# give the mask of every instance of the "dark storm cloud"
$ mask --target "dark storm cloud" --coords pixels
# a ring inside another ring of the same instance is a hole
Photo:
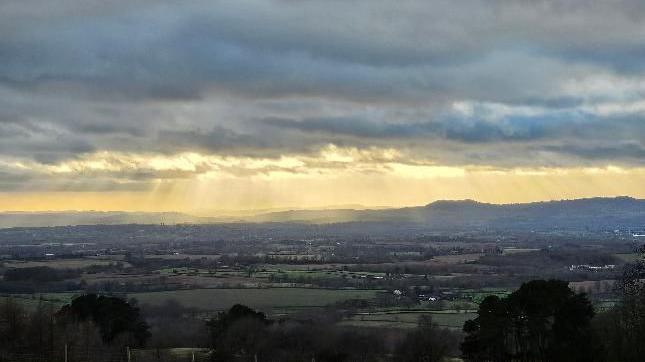
[[[542,149],[546,151],[571,155],[585,159],[592,160],[600,160],[605,161],[630,159],[642,164],[645,159],[645,148],[642,144],[634,143],[625,143],[627,144],[605,145],[572,145],[544,146]]]
[[[306,132],[319,132],[334,135],[344,135],[369,138],[405,138],[428,135],[434,127],[428,123],[402,124],[400,125],[371,122],[367,120],[359,118],[321,118],[307,119],[300,121],[291,119],[273,118],[266,119],[261,121],[264,124],[285,129],[291,129]]]
[[[135,136],[140,136],[144,134],[142,129],[133,126],[129,126],[131,127],[121,125],[109,124],[104,123],[100,124],[93,123],[85,124],[82,123],[73,129],[81,133],[96,134],[102,135],[105,134],[123,134]]]
[[[334,135],[345,135],[363,138],[400,139],[416,139],[439,138],[469,143],[477,143],[501,141],[529,141],[557,135],[561,128],[566,127],[568,122],[546,117],[515,117],[496,121],[451,117],[432,121],[394,124],[390,123],[374,122],[358,118],[321,118],[298,120],[272,118],[261,121],[265,124],[286,129],[292,129],[304,132],[319,132]]]
[[[449,2],[407,2],[394,8],[390,2],[244,2],[190,3],[180,7],[161,2],[122,2],[91,12],[86,5],[70,2],[60,5],[70,13],[47,17],[48,7],[44,7],[43,14],[25,16],[21,5],[7,4],[7,36],[0,41],[0,77],[10,84],[34,87],[44,83],[75,84],[107,97],[121,96],[134,100],[148,97],[163,99],[198,99],[205,92],[212,89],[264,97],[309,94],[363,99],[404,98],[429,98],[440,92],[455,97],[486,96],[492,100],[521,102],[523,97],[537,101],[537,94],[525,94],[515,86],[513,79],[549,82],[555,64],[543,64],[539,56],[575,49],[572,54],[599,53],[598,47],[611,42],[611,52],[581,57],[586,62],[614,60],[619,68],[624,54],[633,54],[635,45],[632,35],[643,34],[643,26],[620,6],[609,8],[602,3],[561,6],[498,2],[491,5],[486,2],[472,1],[460,4]],[[529,61],[534,56],[538,60],[515,66],[522,71],[513,71],[500,56],[510,60]],[[588,22],[602,19],[618,29],[614,31],[603,25],[589,29]],[[532,77],[530,67],[542,67],[540,77]],[[15,19],[15,12],[33,22]],[[500,85],[490,86],[487,81],[498,81]],[[518,74],[500,73],[501,68]],[[472,89],[462,83],[473,83]],[[487,92],[477,89],[486,86]]]
[[[239,134],[231,130],[220,127],[215,128],[207,131],[196,130],[186,131],[173,131],[163,130],[159,132],[158,137],[159,142],[176,150],[192,150],[223,151],[240,149],[259,148],[266,148],[270,146],[266,144],[260,138],[248,135]]]
[[[407,147],[439,163],[530,164],[542,162],[533,153],[541,150],[574,160],[581,159],[640,164],[639,151],[644,145],[645,123],[638,115],[641,109],[622,111],[622,116],[593,114],[597,102],[636,102],[644,97],[645,7],[641,1],[400,1],[194,1],[178,3],[171,1],[20,1],[0,2],[0,155],[53,162],[97,151],[148,152],[169,153],[196,150],[228,154],[277,156],[297,152],[312,152],[328,143],[354,147]],[[455,103],[473,104],[469,112],[454,111]]]
[[[639,114],[612,116],[603,116],[573,111],[563,111],[532,116],[514,116],[491,120],[463,117],[440,117],[432,121],[393,124],[380,122],[373,122],[359,117],[347,118],[317,118],[300,120],[277,118],[263,119],[260,123],[288,132],[298,132],[295,138],[319,133],[318,138],[333,143],[341,144],[350,138],[373,144],[394,145],[416,148],[420,144],[432,144],[436,147],[420,148],[419,154],[430,159],[448,163],[462,164],[467,163],[484,164],[537,166],[541,164],[555,166],[589,165],[594,162],[639,165],[644,165],[645,135],[644,129],[645,119]],[[546,152],[549,156],[541,159]]]

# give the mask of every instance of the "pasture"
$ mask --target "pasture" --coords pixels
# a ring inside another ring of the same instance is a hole
[[[502,255],[510,255],[523,253],[527,253],[540,251],[540,249],[532,248],[525,248],[507,247],[509,248],[504,248],[503,251]]]
[[[170,300],[175,300],[185,306],[207,311],[220,311],[225,310],[238,303],[267,312],[273,312],[300,308],[321,307],[348,299],[374,299],[380,291],[372,290],[330,289],[298,288],[246,288],[242,289],[201,289],[138,293],[128,293],[128,298],[134,297],[142,304],[161,305]]]
[[[432,257],[433,258],[429,261],[434,264],[450,265],[459,264],[463,264],[476,261],[485,254],[481,253],[471,253],[469,254],[458,254],[440,255]]]
[[[404,329],[417,327],[420,316],[430,316],[433,322],[441,327],[457,330],[462,328],[465,321],[476,317],[476,313],[470,312],[463,312],[455,310],[429,311],[385,311],[365,313],[359,313],[340,323],[342,325],[362,327],[370,327],[391,328]]]
[[[617,254],[612,254],[621,261],[625,263],[633,263],[637,261],[642,259],[644,257],[639,253],[615,253]]]
[[[5,268],[17,268],[40,267],[48,267],[56,269],[80,269],[93,266],[108,266],[117,262],[114,261],[82,258],[76,259],[57,259],[33,261],[4,261],[3,264]],[[130,264],[122,262],[125,266]]]
[[[64,305],[70,303],[73,298],[80,293],[37,293],[35,294],[13,294],[0,296],[0,306],[7,302],[9,298],[22,306],[26,309],[30,311],[36,310],[41,302],[47,305],[52,304],[55,308],[59,308]]]

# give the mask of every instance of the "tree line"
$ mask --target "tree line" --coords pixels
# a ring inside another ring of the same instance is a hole
[[[485,298],[479,306],[477,317],[465,323],[463,328],[464,340],[461,345],[462,357],[467,361],[563,361],[639,362],[645,354],[645,263],[641,262],[626,266],[622,279],[616,284],[620,300],[608,310],[596,313],[585,293],[576,293],[569,288],[567,282],[556,280],[537,280],[526,283],[506,298],[491,296]]]
[[[111,361],[117,355],[121,359],[126,348],[204,347],[211,351],[209,358],[216,361],[441,361],[447,356],[460,356],[466,361],[641,361],[645,351],[645,269],[641,263],[625,269],[625,274],[618,287],[622,299],[612,309],[597,313],[584,293],[577,293],[570,289],[567,282],[556,280],[536,280],[528,282],[505,298],[489,295],[479,306],[476,318],[465,323],[462,334],[438,327],[429,317],[420,318],[417,328],[407,331],[378,328],[343,327],[333,309],[324,313],[285,318],[271,319],[261,312],[239,304],[206,319],[202,313],[171,302],[162,306],[141,308],[136,301],[93,294],[81,295],[59,309],[41,300],[31,311],[10,297],[0,303],[0,361],[18,361],[17,356],[29,355],[40,361],[61,360],[66,352],[72,361]]]

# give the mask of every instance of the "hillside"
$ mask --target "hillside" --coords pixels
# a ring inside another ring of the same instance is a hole
[[[424,206],[393,209],[365,210],[350,209],[312,210],[298,210],[262,213],[258,215],[234,218],[199,217],[181,213],[165,212],[161,213],[127,212],[54,212],[35,213],[15,212],[0,213],[0,227],[35,227],[39,226],[145,224],[178,224],[182,223],[205,224],[217,222],[290,223],[312,223],[321,224],[353,222],[358,223],[381,223],[414,224],[425,228],[448,229],[475,228],[526,229],[571,229],[629,227],[643,227],[645,223],[645,200],[627,197],[596,198],[502,205],[476,202],[471,200],[451,201],[437,201]]]
[[[15,227],[65,226],[70,225],[95,225],[140,224],[159,224],[164,223],[168,224],[187,223],[204,223],[213,222],[208,218],[203,218],[192,216],[187,214],[172,212],[160,212],[156,213],[142,212],[122,212],[118,211],[110,212],[88,211],[89,212],[69,211],[62,212],[8,212],[0,213],[0,228]]]
[[[501,205],[477,202],[472,200],[452,201],[437,201],[425,206],[382,210],[349,210],[293,211],[270,213],[257,216],[253,221],[264,222],[304,222],[319,223],[342,222],[390,222],[420,224],[430,227],[444,228],[477,227],[528,229],[559,228],[573,229],[589,227],[597,228],[621,226],[642,226],[645,222],[645,201],[627,197],[597,198]]]

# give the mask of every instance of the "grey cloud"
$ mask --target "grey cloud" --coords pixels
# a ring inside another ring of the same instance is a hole
[[[623,80],[645,76],[642,40],[645,36],[645,9],[640,1],[435,1],[408,1],[395,4],[389,1],[242,1],[230,2],[196,1],[179,5],[173,1],[43,1],[2,1],[0,15],[0,154],[52,162],[99,150],[170,153],[190,150],[275,157],[288,153],[316,152],[322,145],[403,147],[440,163],[474,163],[523,164],[544,162],[534,154],[544,151],[565,158],[604,162],[612,157],[636,164],[645,133],[642,117],[636,115],[601,118],[580,112],[590,97],[563,91],[563,80],[577,81],[593,74],[607,73]],[[538,116],[505,115],[491,120],[485,109],[476,107],[470,116],[451,114],[454,101],[538,108]]]
[[[75,134],[66,133],[50,126],[31,121],[15,121],[0,123],[0,155],[10,155],[33,159],[47,163],[55,162],[65,158],[73,157],[80,153],[92,152],[95,148],[88,139]]]
[[[208,131],[194,130],[185,131],[169,130],[163,130],[158,133],[158,141],[166,147],[175,150],[190,150],[199,149],[211,151],[232,151],[236,149],[253,148],[266,148],[271,146],[258,138],[253,136],[240,134],[228,129],[221,127],[217,127]]]
[[[0,178],[0,188],[3,192],[40,191],[52,191],[63,192],[67,191],[80,192],[129,191],[142,191],[149,190],[151,186],[149,179],[143,180],[125,182],[114,178],[87,178],[81,179],[77,177],[72,179],[66,178],[66,179],[47,177],[40,175],[34,175],[18,181],[2,178]]]
[[[8,31],[9,36],[0,42],[0,77],[28,87],[44,83],[73,83],[105,97],[121,96],[125,99],[198,99],[207,91],[232,92],[254,97],[309,95],[378,100],[389,99],[426,100],[437,97],[460,98],[481,98],[509,102],[529,101],[562,104],[557,95],[544,94],[572,64],[539,60],[570,48],[572,43],[583,52],[589,39],[611,44],[616,52],[624,42],[627,53],[633,48],[633,38],[620,36],[620,29],[631,35],[643,34],[643,26],[618,9],[607,16],[607,5],[567,5],[568,14],[563,14],[560,6],[537,6],[526,3],[489,2],[471,1],[457,5],[453,2],[409,2],[393,8],[390,2],[370,1],[332,4],[325,2],[273,3],[194,3],[179,8],[163,3],[132,4],[123,2],[85,17],[38,17],[39,23],[22,23],[13,19],[5,19],[18,29],[29,25],[29,31]],[[599,38],[581,19],[603,19],[619,30],[601,26],[610,34]],[[541,69],[538,77],[531,74],[535,68]],[[527,93],[523,86],[536,91]],[[584,63],[595,58],[586,56]]]
[[[125,126],[106,123],[90,123],[86,124],[81,124],[77,127],[74,128],[75,130],[83,133],[96,134],[126,134],[134,136],[140,136],[144,135],[144,131],[139,128],[132,126]]]
[[[319,118],[300,120],[273,118],[262,120],[263,123],[271,126],[307,132],[320,132],[332,135],[387,139],[416,139],[441,138],[449,140],[471,143],[503,141],[527,141],[540,139],[557,133],[558,127],[549,120],[531,119],[516,119],[497,121],[488,121],[476,119],[466,119],[453,117],[431,121],[408,123],[393,123],[373,122],[359,118]]]
[[[355,138],[357,143],[388,145],[412,149],[418,156],[450,164],[493,164],[506,166],[529,165],[534,166],[539,165],[562,166],[583,162],[587,164],[599,163],[640,164],[645,160],[642,153],[645,142],[645,122],[640,114],[603,117],[583,113],[564,111],[533,116],[514,116],[493,120],[473,118],[441,117],[428,121],[391,123],[370,121],[361,117],[296,119],[272,118],[262,120],[262,124],[288,132],[299,132],[294,138],[305,135],[318,134],[317,138],[339,144]]]
[[[616,161],[621,162],[626,159],[632,160],[640,164],[644,164],[645,156],[645,145],[634,143],[621,143],[614,145],[569,145],[547,146],[542,147],[542,150],[569,155],[589,160]]]
[[[317,118],[301,120],[297,120],[280,118],[270,118],[261,120],[262,124],[285,129],[291,129],[306,132],[319,132],[334,135],[345,135],[358,137],[379,138],[396,138],[421,136],[428,133],[431,127],[428,123],[420,124],[387,124],[380,122],[371,122],[364,119],[347,117],[345,118]]]
[[[144,190],[150,187],[149,179],[138,179],[128,176],[124,178],[119,178],[119,175],[103,174],[93,174],[89,173],[68,175],[47,175],[28,169],[3,168],[0,164],[0,191],[4,192],[21,191],[107,191],[112,190],[131,191]]]

